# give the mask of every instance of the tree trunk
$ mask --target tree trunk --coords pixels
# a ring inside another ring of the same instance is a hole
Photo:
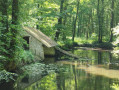
[[[77,8],[76,19],[75,17],[73,25],[73,31],[72,29],[73,32],[72,39],[73,43],[74,41],[76,30],[76,24],[78,15],[79,7],[79,2],[78,0]]]
[[[18,0],[13,0],[12,5],[12,24],[11,33],[12,35],[11,36],[10,49],[10,56],[13,61],[15,58],[16,56],[17,58],[16,54],[16,50],[18,43],[18,38],[17,37],[19,33],[18,30],[18,23],[19,25],[18,20],[18,14],[19,10],[18,5]]]
[[[81,36],[80,35],[80,21],[78,19],[78,26],[77,37]]]
[[[102,55],[101,51],[98,51],[98,64],[102,64]]]
[[[62,25],[62,16],[63,8],[64,0],[61,0],[60,9],[60,15],[58,20],[58,24],[59,26]],[[61,28],[59,27],[58,26],[55,36],[55,40],[56,42],[59,38],[60,32],[61,32]]]
[[[94,27],[94,22],[93,18],[94,14],[94,10],[92,8],[91,13],[92,11],[91,16],[91,25],[92,33],[94,33],[95,32]]]
[[[82,16],[81,11],[80,14],[78,12],[79,17],[78,18],[78,28],[77,33],[77,37],[80,37],[81,35],[81,28]]]
[[[36,29],[39,29],[39,23],[38,24],[37,22]],[[37,15],[38,19],[37,17],[38,22],[39,22],[40,18],[39,20],[38,13],[38,12],[37,10]],[[39,8],[39,3],[37,6],[38,10]]]
[[[64,16],[63,24],[65,28],[66,27],[67,17],[67,12]],[[66,34],[65,33],[66,31],[64,29],[63,34],[62,40],[65,41],[66,39]],[[66,6],[65,5],[64,10],[67,10],[67,3]]]
[[[112,9],[111,13],[111,17],[110,30],[111,34],[110,38],[110,42],[114,41],[113,40],[113,33],[112,29],[114,26],[114,4],[115,0],[112,0],[112,2],[111,9]]]
[[[104,28],[104,0],[101,0],[102,2],[101,15],[101,37],[100,35],[101,39],[101,43],[102,41]]]
[[[98,35],[98,42],[101,42],[100,33],[101,35],[100,30],[100,12],[99,7],[100,9],[99,5],[100,7],[100,0],[98,0],[97,12],[98,18],[98,26],[99,24],[98,28],[98,32],[99,30]]]
[[[99,24],[98,28],[98,32],[99,30],[98,35],[98,42],[101,43],[102,43],[102,40],[103,30],[104,26],[103,28],[104,20],[104,0],[101,0],[102,2],[102,7],[100,7],[100,0],[99,0],[98,1],[97,11],[98,21],[98,26]],[[101,8],[101,12],[100,10]]]
[[[40,24],[41,24],[43,23],[39,23],[43,21],[43,20],[42,16],[40,19],[38,16],[39,16],[38,13],[40,12],[37,11],[37,19],[38,21],[36,25],[36,29],[41,29],[42,30],[41,26],[40,28]],[[39,3],[37,6],[37,9],[41,9],[40,8],[42,9],[42,4],[41,7]],[[43,13],[41,11],[40,16],[41,14],[41,17]]]

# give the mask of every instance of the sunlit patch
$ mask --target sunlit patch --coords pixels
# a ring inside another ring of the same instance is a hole
[[[119,90],[119,85],[114,83],[113,84],[111,87],[115,90]]]
[[[114,46],[115,45],[119,43],[119,36],[118,38],[119,32],[119,24],[114,28],[112,28],[113,32],[116,37],[116,41],[113,42]]]
[[[83,65],[79,67],[76,68],[78,69],[82,69],[86,71],[86,72],[91,74],[104,76],[110,78],[115,78],[119,79],[119,70],[111,70],[99,67],[95,66],[90,66],[88,67]]]
[[[59,61],[58,63],[62,64],[75,65],[80,65],[80,62],[75,61],[75,62],[63,61]]]
[[[106,66],[102,65],[90,65],[83,63],[83,64],[79,62],[75,61],[76,62],[63,61],[59,61],[58,63],[71,65],[75,65],[77,69],[81,69],[88,73],[96,75],[104,76],[110,78],[115,78],[119,79],[119,70],[114,70],[102,68]],[[85,64],[85,65],[84,66],[84,64]]]

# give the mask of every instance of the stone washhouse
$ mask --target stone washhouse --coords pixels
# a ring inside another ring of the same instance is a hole
[[[24,31],[23,36],[23,38],[27,41],[28,47],[23,47],[27,50],[29,50],[34,54],[35,58],[35,59],[39,60],[43,60],[45,57],[46,56],[54,56],[55,54],[55,48],[54,47],[58,45],[57,43],[44,34],[40,31],[36,29],[29,27],[23,27]]]

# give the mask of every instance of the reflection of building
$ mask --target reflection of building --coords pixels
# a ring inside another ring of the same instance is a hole
[[[27,41],[28,47],[26,46],[23,47],[26,49],[27,49],[31,50],[33,54],[34,54],[36,59],[41,60],[39,59],[44,59],[45,54],[46,55],[53,56],[55,55],[55,51],[54,46],[55,46],[58,44],[40,31],[36,29],[28,27],[23,27],[23,28],[25,32],[23,35],[23,38]]]

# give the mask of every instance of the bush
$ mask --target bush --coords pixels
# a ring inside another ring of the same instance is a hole
[[[72,40],[68,39],[64,42],[64,47],[66,48],[70,48],[74,45],[73,44]]]
[[[107,49],[113,49],[113,44],[108,42],[103,42],[105,43],[100,43],[99,46],[100,48]]]
[[[20,63],[23,64],[28,64],[34,62],[34,57],[32,53],[33,52],[27,51],[24,50],[20,57],[21,59]]]
[[[93,41],[93,46],[98,47],[105,49],[113,49],[114,45],[112,43],[108,42],[98,43],[98,41],[94,42]]]
[[[71,39],[67,39],[67,40],[63,42],[65,44],[61,47],[63,47],[63,49],[72,49],[73,46],[77,46],[79,44],[76,42],[72,42],[72,40]]]

